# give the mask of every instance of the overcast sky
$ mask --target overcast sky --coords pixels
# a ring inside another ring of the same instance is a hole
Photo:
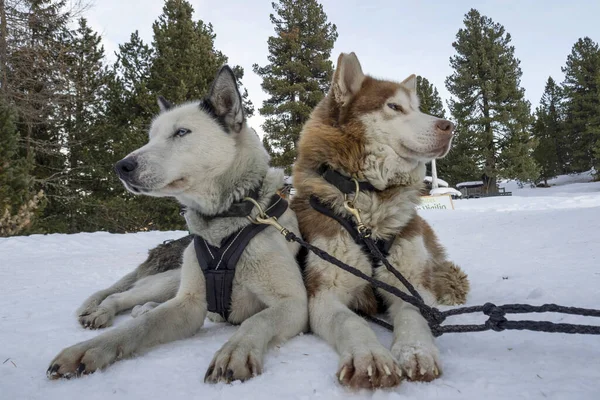
[[[426,77],[437,87],[444,101],[450,96],[444,85],[445,77],[452,73],[448,59],[454,54],[452,43],[466,13],[473,7],[504,26],[511,35],[516,55],[520,59],[523,75],[521,84],[526,90],[526,96],[535,108],[538,103],[549,75],[560,82],[564,79],[561,71],[572,46],[579,37],[589,36],[596,42],[600,41],[600,1],[512,0],[431,1],[337,0],[323,0],[322,3],[330,21],[336,24],[339,36],[332,53],[332,60],[336,60],[340,52],[355,51],[366,73],[394,80],[401,80],[413,73]],[[217,1],[191,0],[197,19],[212,23],[216,34],[216,47],[226,55],[232,65],[241,65],[245,70],[244,83],[257,110],[267,96],[261,89],[261,79],[251,71],[253,63],[264,65],[267,61],[267,38],[275,32],[268,17],[272,11],[271,0],[237,0]],[[95,4],[85,13],[92,27],[102,35],[107,56],[113,61],[118,44],[126,41],[136,28],[147,43],[152,41],[152,23],[162,11],[163,0],[95,0]],[[249,122],[262,135],[262,117],[256,115]]]

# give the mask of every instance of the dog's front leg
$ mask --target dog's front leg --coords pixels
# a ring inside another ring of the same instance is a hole
[[[439,352],[434,342],[434,338],[426,321],[417,308],[397,298],[385,293],[391,305],[389,311],[394,327],[394,340],[391,349],[392,353],[400,364],[409,379],[417,381],[430,381],[438,377],[441,372],[441,366],[439,358]]]
[[[92,339],[67,348],[58,354],[51,363],[47,372],[48,378],[70,377],[93,372],[98,369],[103,368],[122,357],[127,357],[140,350],[160,343],[164,343],[191,336],[202,327],[207,311],[204,277],[197,263],[193,246],[189,246],[185,252],[180,286],[176,297],[160,305],[148,312]]]
[[[307,319],[306,300],[289,298],[282,300],[245,320],[236,332],[215,355],[205,375],[205,382],[215,383],[220,381],[231,382],[237,380],[244,381],[262,373],[264,356],[270,343],[274,342],[279,343],[288,339],[298,334],[303,330],[301,320]]]
[[[205,375],[205,382],[215,383],[221,381],[229,382],[237,380],[244,381],[261,373],[265,354],[269,345],[283,342],[308,329],[308,312],[306,292],[298,266],[289,251],[282,247],[269,253],[254,253],[247,258],[246,265],[235,273],[243,283],[247,294],[233,299],[232,306],[232,316],[237,313],[236,307],[244,307],[246,302],[253,301],[247,296],[255,296],[258,301],[267,307],[243,321],[237,331],[215,355]],[[269,259],[265,260],[266,255]]]
[[[309,300],[310,325],[314,332],[335,347],[340,356],[340,361],[337,375],[341,384],[355,388],[396,387],[401,381],[402,373],[391,353],[377,339],[373,331],[365,320],[354,313],[340,300],[334,289],[327,289],[316,292]]]

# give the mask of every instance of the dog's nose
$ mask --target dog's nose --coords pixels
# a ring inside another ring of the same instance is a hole
[[[436,128],[442,132],[448,134],[452,133],[455,127],[455,125],[450,121],[442,119],[441,119],[436,122]]]
[[[115,168],[116,173],[121,177],[130,175],[137,168],[138,164],[135,158],[133,157],[128,157],[124,159],[123,159],[116,163]]]

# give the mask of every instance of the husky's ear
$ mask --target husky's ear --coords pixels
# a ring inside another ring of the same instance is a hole
[[[211,87],[208,97],[218,118],[223,122],[226,128],[237,133],[241,131],[245,119],[242,102],[234,73],[229,66],[225,65],[219,71]]]
[[[417,81],[416,76],[417,75],[413,74],[411,75],[403,81],[400,83],[408,89],[412,91],[416,91],[417,87]]]
[[[346,104],[360,89],[365,78],[365,77],[358,59],[354,52],[349,53],[351,54],[341,53],[338,58],[336,70],[335,70],[332,84],[333,94],[335,101],[342,105]]]
[[[165,99],[163,96],[159,95],[157,98],[157,102],[159,106],[161,112],[167,111],[173,107],[172,103]]]

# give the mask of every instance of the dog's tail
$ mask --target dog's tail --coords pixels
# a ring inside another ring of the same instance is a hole
[[[470,288],[470,284],[467,275],[455,264],[449,261],[443,261],[435,267],[433,275],[433,290],[439,304],[444,305],[456,305],[465,303]]]

